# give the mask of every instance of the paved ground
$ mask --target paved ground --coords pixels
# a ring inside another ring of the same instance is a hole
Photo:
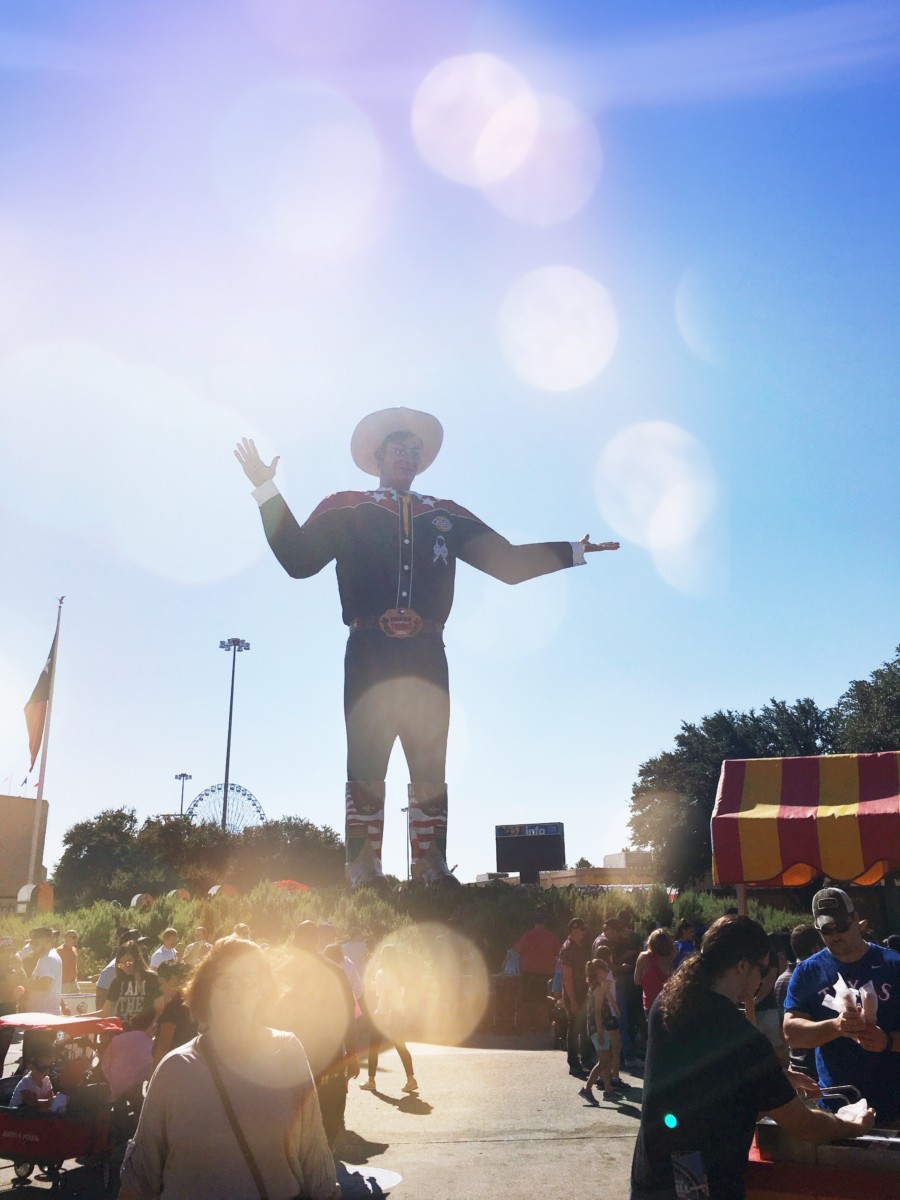
[[[375,1179],[382,1188],[374,1194],[391,1195],[397,1200],[551,1200],[564,1192],[601,1194],[609,1200],[627,1200],[628,1175],[640,1103],[640,1078],[623,1071],[623,1078],[633,1084],[625,1102],[590,1108],[577,1095],[579,1083],[568,1076],[564,1052],[545,1049],[546,1036],[505,1037],[487,1036],[464,1048],[412,1045],[416,1074],[420,1087],[419,1096],[407,1097],[400,1090],[405,1078],[395,1053],[389,1050],[379,1060],[378,1093],[360,1092],[357,1082],[351,1083],[346,1122],[348,1133],[338,1145],[339,1156],[356,1178],[343,1177],[349,1193],[356,1193],[360,1175]],[[96,1175],[72,1164],[63,1195],[90,1200],[105,1195]],[[49,1183],[36,1181],[15,1192],[23,1199],[47,1194]],[[0,1195],[11,1194],[12,1168],[0,1165]]]

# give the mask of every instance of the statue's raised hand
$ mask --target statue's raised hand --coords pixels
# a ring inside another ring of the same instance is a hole
[[[275,456],[270,464],[266,464],[260,457],[253,439],[242,438],[234,450],[235,456],[250,481],[257,488],[274,477],[279,460],[279,456]]]
[[[611,541],[593,544],[590,540],[590,535],[585,535],[581,540],[585,552],[598,552],[616,550],[620,548],[620,543]]]

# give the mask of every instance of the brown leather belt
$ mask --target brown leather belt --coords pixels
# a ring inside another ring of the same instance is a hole
[[[378,629],[388,637],[397,638],[408,638],[423,634],[440,634],[444,628],[443,623],[423,618],[413,609],[391,609],[378,616],[373,615],[354,618],[349,624],[350,633],[373,629]]]

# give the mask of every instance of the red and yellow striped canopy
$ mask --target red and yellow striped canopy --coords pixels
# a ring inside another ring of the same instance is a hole
[[[734,760],[723,762],[711,826],[713,857],[713,877],[715,884],[766,883],[772,886],[801,886],[822,873],[838,881],[872,885],[890,870],[900,869],[900,753],[890,753]]]

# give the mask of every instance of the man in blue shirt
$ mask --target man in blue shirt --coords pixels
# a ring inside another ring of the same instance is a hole
[[[860,920],[847,893],[837,888],[824,888],[813,897],[812,914],[826,947],[795,967],[785,1001],[784,1036],[792,1049],[815,1049],[820,1086],[847,1085],[856,1086],[876,1112],[879,1125],[897,1120],[900,1110],[900,955],[864,939]],[[875,1022],[868,1021],[861,1006],[835,1008],[823,1002],[834,997],[839,974],[847,986],[858,991],[870,983],[875,995]]]

